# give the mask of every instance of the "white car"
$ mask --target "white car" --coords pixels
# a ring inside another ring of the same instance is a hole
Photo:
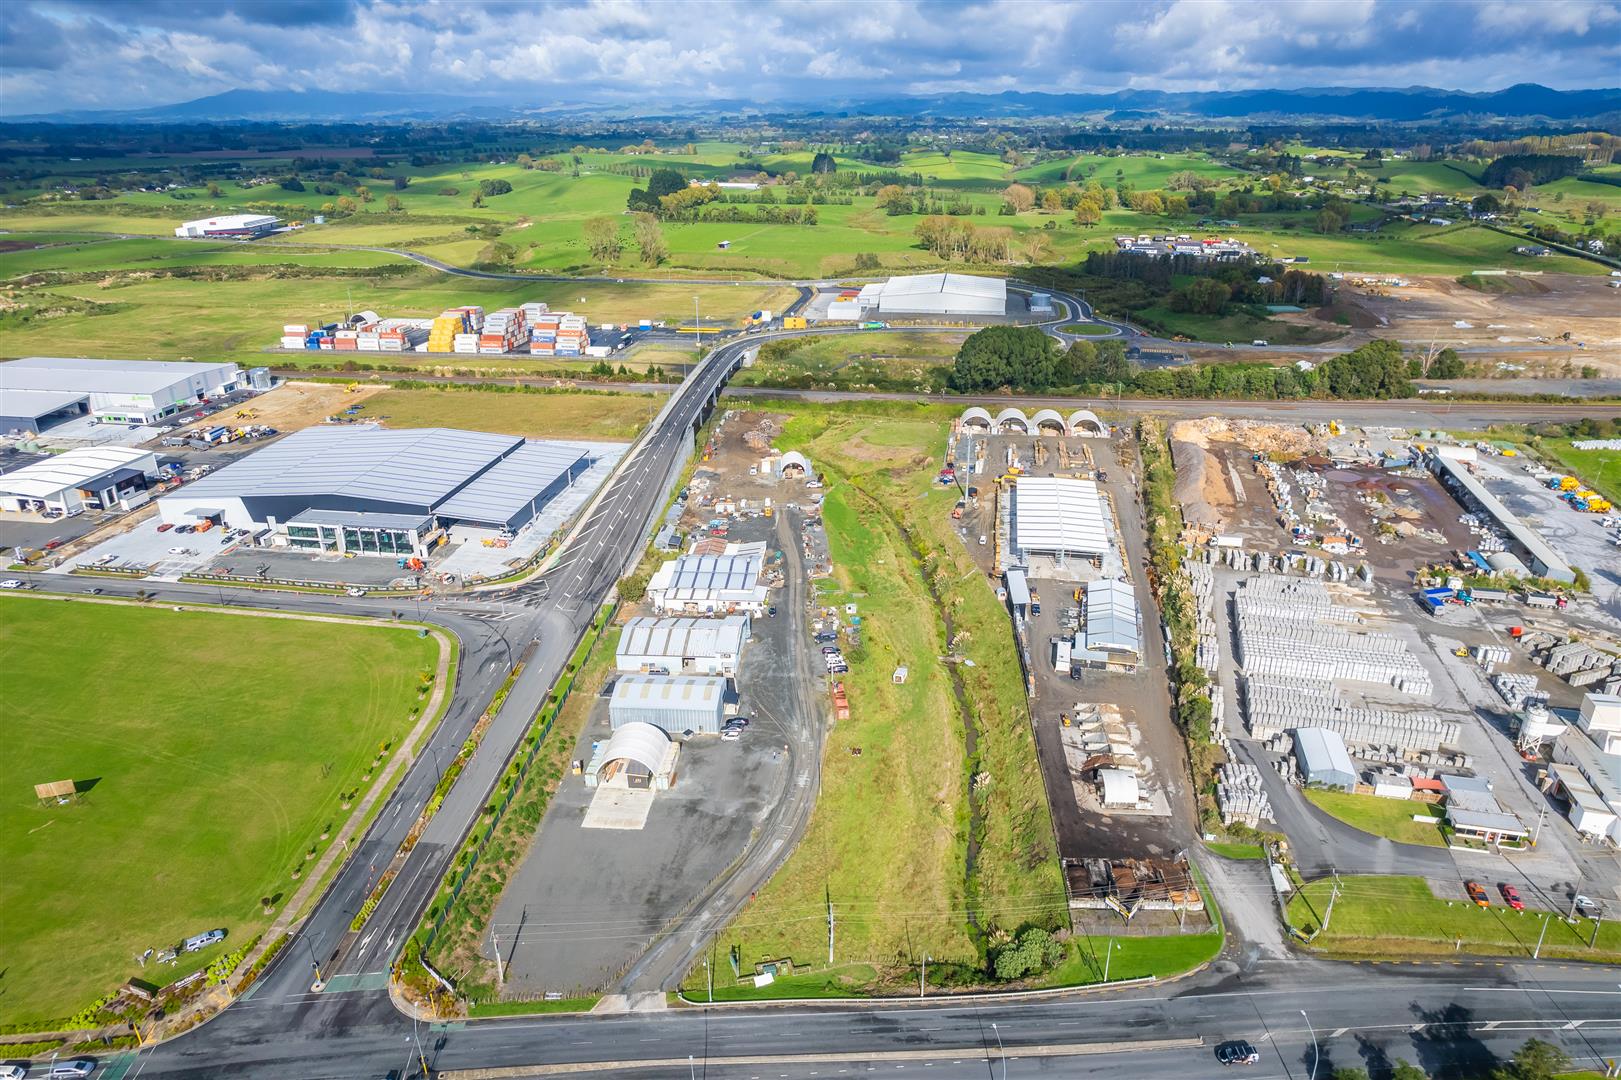
[[[364,597],[366,594],[366,590],[358,587],[350,587],[345,590],[347,596],[354,597]]]
[[[172,547],[168,549],[168,553],[172,555],[181,555],[188,554],[189,549],[182,547]]]
[[[24,588],[24,582],[19,579],[6,579],[0,582],[0,589],[5,589],[12,590]]]

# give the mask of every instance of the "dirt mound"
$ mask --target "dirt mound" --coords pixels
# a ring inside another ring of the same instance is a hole
[[[1379,317],[1354,302],[1339,301],[1331,305],[1320,307],[1312,311],[1312,316],[1319,321],[1359,329],[1369,329],[1381,326]]]
[[[1268,423],[1263,421],[1209,417],[1200,419],[1179,421],[1170,430],[1171,442],[1186,442],[1207,450],[1213,440],[1235,442],[1253,452],[1303,455],[1319,449],[1318,442],[1304,427]]]
[[[1172,440],[1171,446],[1173,465],[1176,477],[1174,496],[1182,511],[1184,521],[1189,525],[1198,524],[1219,528],[1223,519],[1209,500],[1207,488],[1213,484],[1225,493],[1222,469],[1209,452],[1196,443]],[[1231,503],[1230,495],[1221,501]]]

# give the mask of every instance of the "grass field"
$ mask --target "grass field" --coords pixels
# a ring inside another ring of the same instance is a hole
[[[1242,860],[1259,860],[1265,857],[1264,849],[1257,844],[1238,842],[1228,842],[1212,841],[1205,844],[1208,849],[1217,854],[1229,859]]]
[[[773,386],[800,389],[821,389],[937,392],[945,387],[949,370],[966,335],[958,333],[885,334],[873,333],[814,337],[779,360],[759,360],[732,380],[741,385]]]
[[[1180,336],[1199,341],[1248,343],[1254,340],[1265,340],[1275,345],[1316,344],[1339,337],[1341,332],[1333,329],[1322,329],[1275,319],[1258,317],[1242,310],[1219,316],[1213,316],[1176,312],[1163,305],[1155,305],[1132,313],[1133,318],[1167,336]]]
[[[853,417],[846,410],[799,410],[777,445],[802,449],[833,479],[823,509],[837,574],[821,601],[857,603],[863,620],[863,648],[846,679],[853,713],[829,732],[820,797],[801,845],[719,942],[738,945],[746,969],[760,959],[787,957],[822,968],[805,986],[834,980],[837,992],[871,991],[907,974],[908,957],[926,950],[937,962],[977,969],[982,960],[964,913],[972,907],[983,925],[1015,929],[1027,921],[1054,924],[1063,918],[1063,890],[1008,622],[993,593],[980,582],[958,542],[955,555],[940,542],[949,532],[950,498],[928,489],[946,429],[932,410],[908,407]],[[970,879],[967,863],[970,817],[966,737],[948,674],[937,658],[945,649],[940,615],[901,527],[925,554],[956,632],[968,631],[977,667],[960,669],[978,735],[977,767],[995,779],[980,792],[983,808],[977,865]],[[826,907],[829,894],[839,914],[835,970],[826,971]],[[904,663],[911,673],[904,687],[891,683],[890,672]],[[882,806],[883,828],[869,827],[877,806]]]
[[[1539,445],[1541,452],[1615,503],[1621,504],[1621,451],[1607,450],[1577,450],[1572,445],[1573,439],[1542,439]]]
[[[1402,959],[1418,955],[1467,953],[1528,958],[1534,950],[1547,913],[1538,911],[1515,912],[1495,902],[1485,910],[1467,902],[1436,899],[1421,877],[1340,877],[1341,889],[1328,930],[1316,938],[1314,947],[1337,955]],[[1584,917],[1569,923],[1556,915],[1550,919],[1540,956],[1610,963],[1621,962],[1621,925],[1611,920],[1599,926],[1596,949],[1587,948],[1595,924]],[[1319,925],[1334,883],[1326,879],[1306,885],[1289,906],[1290,923],[1309,934]]]
[[[490,241],[468,234],[469,227],[500,226],[520,268],[550,273],[646,275],[622,212],[630,189],[644,182],[629,171],[669,165],[699,179],[725,175],[742,163],[738,144],[704,143],[692,154],[661,154],[653,159],[597,150],[581,154],[580,174],[521,169],[515,164],[444,165],[393,170],[410,183],[402,191],[392,191],[392,179],[367,182],[375,197],[352,214],[316,227],[312,217],[336,196],[225,184],[218,199],[192,188],[181,201],[160,193],[127,193],[107,202],[34,204],[0,212],[0,228],[53,234],[98,233],[167,237],[176,221],[267,202],[307,223],[293,243],[405,247],[460,265],[470,265]],[[922,177],[926,187],[986,211],[975,225],[1013,230],[1017,252],[1038,231],[1051,246],[1043,261],[1071,264],[1090,250],[1108,249],[1115,234],[1197,229],[1195,214],[1181,220],[1112,209],[1097,226],[1079,227],[1068,212],[1033,211],[1009,217],[998,215],[1002,189],[1015,180],[1042,188],[1094,180],[1109,187],[1121,181],[1141,190],[1161,189],[1178,173],[1193,172],[1215,182],[1219,190],[1255,184],[1256,177],[1199,153],[1061,156],[1018,169],[987,153],[913,150],[888,167],[841,158],[840,172],[870,174],[889,170]],[[817,226],[744,222],[666,223],[669,260],[651,273],[796,278],[850,274],[857,254],[873,254],[887,273],[935,269],[944,264],[917,246],[917,215],[888,216],[870,195],[854,195],[852,203],[817,204]],[[1237,229],[1226,230],[1271,255],[1305,255],[1323,269],[1448,274],[1517,264],[1509,254],[1514,239],[1469,228],[1463,241],[1436,236],[1433,227],[1388,226],[1377,234],[1319,236],[1310,230],[1314,214],[1243,215]],[[273,262],[310,266],[377,266],[391,257],[362,251],[325,255],[263,243],[217,247],[158,240],[106,240],[102,245],[147,268]],[[1380,189],[1477,194],[1469,164],[1392,161],[1364,174],[1391,180]],[[1570,222],[1591,200],[1621,208],[1621,188],[1572,178],[1537,189],[1546,215]],[[47,251],[0,254],[0,276],[96,263],[110,253],[75,252],[58,256]],[[606,215],[616,221],[626,245],[620,257],[606,266],[593,259],[581,237],[585,220]],[[765,157],[765,167],[808,173],[811,150]],[[1586,273],[1602,269],[1582,260],[1556,257],[1537,261],[1540,271]],[[474,208],[471,194],[482,179],[506,180],[514,189]],[[1379,211],[1356,205],[1353,220],[1371,218]],[[399,212],[384,207],[389,196],[400,200]]]
[[[66,1017],[133,975],[161,985],[243,946],[270,923],[259,902],[269,896],[278,907],[299,885],[290,875],[323,831],[348,817],[339,794],[359,787],[383,741],[397,742],[411,727],[421,673],[433,671],[438,646],[408,630],[22,598],[10,601],[0,622],[0,669],[7,671],[9,785],[0,810],[6,872],[0,880],[0,955],[6,956],[2,1016],[5,1022]],[[229,930],[226,942],[162,968],[137,966],[136,954],[218,926]],[[72,778],[88,793],[76,806],[38,807],[28,784]],[[114,692],[111,676],[131,692]]]
[[[1445,842],[1440,825],[1444,816],[1439,807],[1412,800],[1398,800],[1316,789],[1305,789],[1305,795],[1315,806],[1334,817],[1363,831],[1404,843],[1443,847]],[[1435,824],[1427,824],[1411,820],[1415,815],[1427,815]]]
[[[537,438],[572,438],[623,441],[633,438],[664,403],[659,395],[600,392],[504,392],[435,388],[387,390],[365,401],[364,418],[385,418],[386,427],[409,428],[441,426]]]

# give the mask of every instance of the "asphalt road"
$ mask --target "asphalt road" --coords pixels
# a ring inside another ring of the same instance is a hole
[[[137,1065],[140,1077],[298,1077],[310,1080],[374,1078],[411,1067],[418,1045],[433,1071],[456,1078],[458,1070],[510,1068],[509,1076],[554,1075],[554,1067],[596,1063],[585,1075],[672,1077],[694,1075],[710,1077],[823,1077],[928,1068],[928,1075],[982,1078],[1000,1076],[1004,1047],[1008,1076],[1212,1076],[1224,1074],[1212,1056],[1217,1041],[1246,1037],[1264,1053],[1261,1064],[1246,1076],[1307,1078],[1316,1041],[1319,1078],[1334,1068],[1407,1058],[1439,1076],[1478,1076],[1531,1035],[1560,1044],[1586,1069],[1621,1052],[1621,994],[1614,969],[1570,964],[1350,966],[1287,960],[1242,969],[1225,961],[1197,978],[1100,994],[1021,1001],[703,1009],[588,1017],[537,1017],[416,1027],[393,1011],[381,994],[324,995],[320,1000],[252,1005],[266,1033],[257,1037],[220,1038],[217,1020],[195,1034],[148,1052]]]

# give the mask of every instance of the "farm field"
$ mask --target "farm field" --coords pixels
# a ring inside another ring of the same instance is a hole
[[[1545,911],[1516,912],[1500,904],[1493,885],[1486,883],[1494,904],[1484,909],[1460,900],[1449,901],[1436,898],[1421,877],[1341,876],[1341,895],[1336,903],[1329,929],[1316,938],[1313,947],[1341,956],[1407,959],[1413,956],[1464,953],[1525,958],[1532,954],[1542,928]],[[1588,949],[1594,922],[1581,917],[1571,923],[1556,916],[1550,921],[1540,955],[1602,963],[1621,963],[1621,925],[1608,921],[1598,927],[1597,949]],[[1289,905],[1290,923],[1309,933],[1318,927],[1334,882],[1324,880],[1308,883]],[[1538,899],[1527,894],[1527,903],[1534,906]]]
[[[857,254],[876,256],[881,272],[922,272],[948,265],[917,245],[917,214],[888,215],[870,194],[816,205],[818,225],[751,222],[664,223],[669,259],[656,269],[641,265],[624,200],[652,168],[674,167],[693,179],[724,178],[756,159],[741,157],[739,144],[701,143],[689,154],[634,155],[603,150],[579,153],[578,172],[525,170],[514,163],[396,167],[383,180],[357,175],[345,194],[362,182],[373,196],[351,215],[315,225],[312,218],[338,196],[225,183],[217,199],[198,187],[175,193],[135,192],[105,202],[32,205],[0,211],[0,229],[166,236],[181,219],[264,206],[306,225],[292,243],[405,248],[468,267],[485,254],[492,238],[468,230],[496,226],[518,269],[568,275],[674,276],[693,273],[723,278],[802,278],[852,275]],[[1196,214],[1180,220],[1111,209],[1096,226],[1078,226],[1068,211],[999,215],[1002,188],[1015,181],[1048,188],[1069,181],[1161,190],[1177,173],[1192,172],[1226,189],[1254,185],[1259,177],[1198,153],[1060,156],[1018,169],[988,153],[913,150],[888,167],[836,157],[840,173],[871,176],[886,172],[918,177],[945,199],[960,199],[976,209],[975,226],[1013,231],[1013,260],[978,269],[1004,274],[1031,260],[1062,265],[1107,248],[1119,233],[1210,232],[1195,225]],[[1441,236],[1431,227],[1388,226],[1375,235],[1313,233],[1314,213],[1243,215],[1231,233],[1269,256],[1307,255],[1317,269],[1458,275],[1476,269],[1518,266],[1513,238],[1476,228]],[[1391,181],[1380,189],[1477,194],[1478,164],[1389,161],[1362,174]],[[309,250],[271,257],[279,242],[229,246],[242,251],[167,256],[171,265],[232,265],[269,262],[347,266],[381,265],[384,254],[355,252],[325,264]],[[1591,200],[1621,208],[1621,187],[1570,178],[1537,189],[1544,215],[1568,222]],[[583,223],[596,216],[614,220],[624,246],[618,258],[606,263],[592,257],[583,240]],[[760,158],[765,167],[808,174],[813,152],[806,150]],[[1559,257],[1539,261],[1539,270],[1602,273],[1594,263]],[[28,252],[8,274],[56,268],[47,252]],[[510,183],[513,190],[472,205],[479,183],[490,179]],[[1352,221],[1376,217],[1374,208],[1353,206]],[[128,256],[152,266],[152,254],[131,246]],[[83,253],[66,256],[71,264],[100,257]]]
[[[397,745],[413,724],[421,675],[434,669],[439,647],[410,630],[105,604],[54,602],[28,597],[9,600],[0,627],[0,666],[8,672],[8,752],[13,782],[0,806],[6,873],[0,881],[0,951],[6,958],[5,1023],[69,1016],[133,975],[163,985],[247,944],[269,924],[260,898],[279,906],[299,885],[290,872],[306,865],[305,852],[348,816],[339,794],[359,787],[382,743]],[[213,928],[226,928],[227,941],[164,967],[136,965],[137,954]],[[70,806],[38,806],[27,784],[75,779],[86,797]],[[117,672],[140,683],[140,693],[112,695],[85,671]]]
[[[963,910],[971,906],[985,926],[1058,925],[1064,918],[1064,893],[1007,617],[950,529],[951,492],[929,489],[945,434],[944,409],[908,408],[843,411],[795,409],[776,445],[805,451],[830,482],[823,508],[836,575],[819,590],[822,604],[857,603],[863,622],[863,647],[845,678],[853,716],[830,729],[823,765],[822,789],[804,840],[733,926],[720,934],[720,948],[738,945],[745,968],[762,958],[794,957],[852,993],[916,975],[905,958],[925,950],[938,962],[976,971],[982,962]],[[944,650],[942,623],[902,526],[938,573],[940,601],[969,640],[976,667],[959,669],[978,732],[976,766],[997,779],[979,794],[983,811],[978,858],[971,877],[966,862],[970,816],[966,736],[950,680],[938,657]],[[838,911],[838,944],[834,970],[825,969],[827,896]],[[900,664],[910,668],[905,687],[895,686],[889,675]],[[883,829],[870,828],[874,806],[883,806]]]
[[[915,334],[861,333],[808,338],[796,348],[786,348],[783,342],[763,351],[754,365],[739,372],[732,381],[736,384],[804,389],[835,389],[914,390],[924,393],[941,391],[966,333],[921,333]]]
[[[664,403],[660,395],[583,391],[497,392],[451,388],[441,389],[389,389],[366,400],[362,419],[384,418],[386,427],[409,428],[441,426],[535,438],[570,438],[621,441],[632,439]]]

